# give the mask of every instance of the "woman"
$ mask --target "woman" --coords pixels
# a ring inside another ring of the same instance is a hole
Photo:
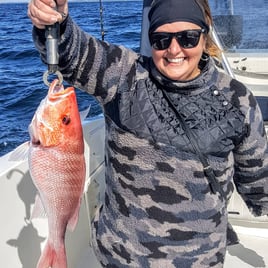
[[[103,267],[223,267],[227,241],[227,201],[233,190],[233,182],[254,215],[268,214],[267,153],[267,142],[260,110],[251,92],[241,83],[218,71],[215,67],[212,57],[219,55],[219,50],[212,41],[209,34],[212,18],[207,1],[183,0],[154,0],[149,15],[150,24],[149,37],[152,48],[152,58],[137,54],[126,48],[102,42],[82,31],[72,20],[68,13],[67,0],[58,0],[58,12],[53,10],[54,4],[49,0],[32,0],[29,5],[28,14],[34,25],[33,35],[35,44],[45,62],[45,46],[44,25],[60,21],[61,38],[59,46],[59,67],[66,81],[96,97],[102,106],[106,125],[106,184],[105,201],[93,223],[94,245],[95,252]]]

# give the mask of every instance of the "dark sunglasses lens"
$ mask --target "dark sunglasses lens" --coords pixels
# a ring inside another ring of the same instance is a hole
[[[189,31],[184,31],[179,34],[176,39],[177,39],[178,43],[184,48],[193,48],[197,46],[199,42],[201,31],[197,30],[187,30]]]
[[[167,33],[152,33],[151,36],[150,40],[151,44],[152,45],[154,49],[158,50],[162,50],[167,49],[170,45],[172,37]]]
[[[157,50],[162,50],[167,49],[170,45],[172,38],[175,37],[180,46],[187,49],[188,48],[192,48],[198,45],[201,33],[201,30],[186,30],[188,31],[184,31],[176,33],[169,33],[157,32],[151,33],[150,37],[150,41],[153,48]]]

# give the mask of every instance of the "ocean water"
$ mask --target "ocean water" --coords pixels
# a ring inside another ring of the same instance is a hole
[[[23,3],[13,4],[0,4],[0,113],[0,156],[10,151],[23,142],[29,140],[28,127],[35,111],[42,99],[46,96],[48,87],[43,83],[42,77],[47,68],[41,61],[32,41],[32,26],[27,14],[27,4]],[[123,44],[137,51],[139,50],[139,40],[141,23],[142,1],[136,1],[132,2],[103,2],[103,21],[106,41]],[[101,39],[100,12],[100,6],[98,2],[81,2],[79,3],[70,3],[70,13],[82,29]],[[101,113],[101,109],[93,97],[77,90],[77,97],[80,111],[91,105],[89,116],[93,116]]]
[[[13,3],[11,4],[0,4],[0,116],[0,156],[10,151],[23,142],[29,140],[28,130],[28,126],[35,111],[40,102],[45,96],[47,92],[47,86],[43,84],[42,75],[47,68],[41,61],[38,54],[33,45],[31,31],[32,28],[31,23],[27,16],[27,3]],[[123,1],[121,2],[103,2],[103,21],[106,41],[124,45],[139,52],[142,10],[143,1]],[[268,49],[268,0],[235,0],[233,5],[236,13],[243,15],[243,38],[239,44],[240,48],[246,48],[250,47],[257,48]],[[100,12],[100,7],[99,2],[82,2],[72,3],[71,1],[69,10],[71,15],[82,29],[101,39]],[[82,110],[91,104],[91,108],[89,116],[94,116],[102,112],[94,98],[77,90],[77,94],[79,107]],[[230,0],[211,0],[210,2],[214,14],[219,15],[224,14],[223,10],[227,7],[231,13]],[[266,16],[259,16],[259,11]]]

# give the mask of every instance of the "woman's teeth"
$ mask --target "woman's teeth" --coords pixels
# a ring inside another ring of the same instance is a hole
[[[171,63],[180,63],[184,61],[184,58],[176,58],[170,59],[172,58],[167,58],[167,61]]]

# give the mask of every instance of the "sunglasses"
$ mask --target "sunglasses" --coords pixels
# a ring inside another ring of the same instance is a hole
[[[204,29],[193,29],[191,30],[186,30],[174,33],[162,32],[154,32],[149,34],[149,37],[150,43],[153,48],[157,50],[163,50],[167,49],[170,45],[173,38],[175,38],[180,46],[185,49],[188,49],[193,48],[197,46],[199,42],[201,33],[205,33],[207,31]]]

